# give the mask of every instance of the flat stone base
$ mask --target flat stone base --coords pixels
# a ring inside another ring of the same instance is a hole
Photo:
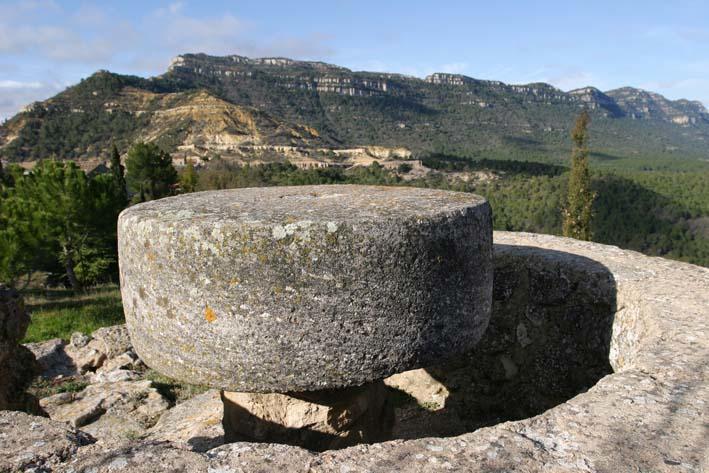
[[[243,393],[222,391],[224,406],[223,426],[227,443],[242,441],[277,443],[295,445],[317,451],[341,448],[361,443],[373,443],[388,439],[393,425],[393,409],[386,399],[386,387],[381,381],[357,387],[310,392],[282,394],[276,393]]]

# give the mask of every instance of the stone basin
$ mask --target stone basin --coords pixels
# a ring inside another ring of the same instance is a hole
[[[136,352],[146,364],[175,379],[240,392],[296,392],[348,387],[382,379],[394,373],[429,365],[468,350],[479,341],[489,321],[492,289],[492,238],[490,205],[482,198],[471,194],[412,188],[334,185],[243,189],[196,193],[136,205],[122,212],[118,224],[121,289],[127,323]]]
[[[485,418],[483,429],[471,424],[458,434],[443,433],[432,427],[408,440],[396,440],[316,453],[289,444],[237,442],[202,453],[188,450],[178,443],[146,441],[95,449],[69,437],[66,425],[39,417],[0,412],[0,467],[26,461],[28,445],[44,445],[30,450],[38,457],[54,450],[64,463],[53,471],[106,473],[115,471],[148,472],[198,471],[333,472],[519,471],[524,472],[701,472],[709,469],[709,376],[709,269],[640,254],[610,246],[545,235],[495,232],[493,311],[488,331],[472,351],[469,377],[476,379],[473,395],[486,394],[476,403],[509,411],[500,420]],[[466,386],[449,376],[465,370],[446,362],[433,371],[459,399]],[[516,374],[507,369],[511,361],[517,365]]]

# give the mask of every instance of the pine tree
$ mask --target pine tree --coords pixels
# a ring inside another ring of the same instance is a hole
[[[568,186],[567,202],[563,212],[563,235],[569,237],[581,240],[591,240],[591,227],[592,207],[595,195],[590,188],[590,174],[588,164],[588,126],[590,122],[590,117],[587,110],[583,110],[577,119],[571,136],[573,141],[572,160]]]
[[[171,194],[173,186],[178,182],[178,175],[172,164],[171,156],[153,143],[137,143],[129,150],[126,162],[127,173],[126,178],[128,188],[134,195],[133,200],[137,202],[158,199]]]
[[[125,178],[125,167],[121,164],[120,155],[114,142],[112,148],[110,165],[114,184],[116,188],[116,198],[125,205],[128,203],[128,195],[127,186]]]
[[[73,162],[41,161],[28,175],[17,175],[13,187],[9,189],[0,209],[0,278],[11,284],[21,275],[40,270],[52,273],[62,273],[70,286],[76,290],[106,277],[109,269],[115,266],[115,224],[118,213],[123,207],[117,202],[112,176],[107,174],[91,179]]]

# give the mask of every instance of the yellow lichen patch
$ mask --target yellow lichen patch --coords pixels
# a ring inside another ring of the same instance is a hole
[[[230,286],[236,286],[240,284],[241,282],[239,278],[235,277],[236,278],[232,278],[229,283]]]
[[[205,308],[204,315],[207,322],[211,323],[215,321],[217,317],[216,316],[215,312],[207,305]]]

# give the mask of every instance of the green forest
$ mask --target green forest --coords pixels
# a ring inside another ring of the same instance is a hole
[[[173,168],[168,155],[158,147],[140,143],[129,151],[125,172],[114,149],[113,172],[89,176],[71,161],[42,160],[30,173],[14,164],[0,170],[0,280],[15,286],[26,284],[33,274],[44,274],[48,285],[58,284],[77,289],[105,282],[117,281],[116,220],[121,210],[130,204],[183,192],[262,186],[348,183],[432,187],[480,194],[489,200],[493,209],[494,229],[562,234],[562,210],[567,193],[568,169],[560,165],[515,160],[476,159],[438,154],[424,156],[423,163],[434,170],[424,178],[404,179],[411,168],[403,166],[394,172],[375,162],[370,167],[301,169],[285,161],[255,166],[240,165],[215,157],[204,168],[196,169],[190,165],[178,172]],[[591,174],[591,187],[596,196],[593,203],[591,226],[592,240],[709,267],[709,166],[695,160],[688,170],[614,170],[595,165]],[[451,171],[489,171],[495,173],[496,179],[468,182],[451,177]]]

